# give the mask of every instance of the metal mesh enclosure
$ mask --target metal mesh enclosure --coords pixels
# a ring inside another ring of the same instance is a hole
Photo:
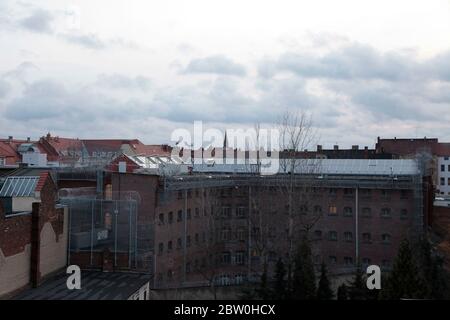
[[[151,224],[138,221],[138,204],[136,200],[108,200],[71,198],[63,201],[69,208],[69,263],[78,265],[85,268],[104,268],[110,264],[114,269],[134,270],[147,273],[152,273],[152,250],[153,246]]]

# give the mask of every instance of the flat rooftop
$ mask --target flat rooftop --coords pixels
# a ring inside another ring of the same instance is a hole
[[[69,290],[66,285],[69,274],[62,273],[49,280],[45,281],[42,285],[37,288],[29,289],[12,298],[15,300],[126,300],[150,280],[151,276],[147,274],[109,272],[103,272],[81,271],[81,290]]]

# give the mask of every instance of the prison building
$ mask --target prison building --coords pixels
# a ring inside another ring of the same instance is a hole
[[[196,166],[190,174],[170,175],[159,175],[155,173],[110,172],[111,191],[107,198],[91,200],[73,197],[69,206],[71,212],[70,237],[70,261],[91,269],[118,270],[134,270],[153,274],[153,288],[170,288],[211,285],[212,280],[216,285],[238,284],[248,280],[258,280],[265,264],[270,272],[278,259],[286,260],[292,257],[301,239],[306,236],[312,244],[314,261],[318,267],[324,261],[335,275],[353,272],[357,264],[377,264],[386,270],[390,270],[401,239],[418,237],[427,223],[432,193],[432,182],[422,175],[415,160],[365,160],[359,159],[343,160],[309,159],[297,168],[294,174],[283,168],[277,175],[265,176],[231,166]]]

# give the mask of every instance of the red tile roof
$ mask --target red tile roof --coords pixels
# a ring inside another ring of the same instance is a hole
[[[41,172],[40,175],[38,182],[36,186],[35,191],[41,191],[50,175],[48,171],[43,171],[45,172]]]

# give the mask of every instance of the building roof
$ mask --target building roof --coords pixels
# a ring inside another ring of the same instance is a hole
[[[30,197],[34,196],[34,192],[36,191],[36,187],[40,179],[40,176],[15,176],[13,177],[8,177],[0,190],[0,197]]]
[[[301,159],[297,159],[295,165],[295,172],[298,174],[314,174],[347,175],[383,175],[387,176],[394,175],[415,175],[419,174],[419,170],[416,161],[411,159],[389,160],[391,159]],[[207,164],[194,164],[193,171],[198,172],[225,173],[248,173],[255,172],[254,166],[245,164]],[[284,160],[280,160],[279,169],[278,173],[288,173],[288,165],[283,165]]]
[[[126,300],[144,285],[151,280],[150,275],[131,273],[110,273],[81,271],[81,289],[77,290],[68,290],[66,283],[68,275],[64,273],[60,274],[53,279],[47,281],[37,288],[30,289],[13,298],[16,300]]]
[[[33,197],[35,193],[41,191],[47,180],[50,176],[50,171],[34,170],[19,170],[15,171],[14,175],[7,176],[0,188],[0,197]]]

